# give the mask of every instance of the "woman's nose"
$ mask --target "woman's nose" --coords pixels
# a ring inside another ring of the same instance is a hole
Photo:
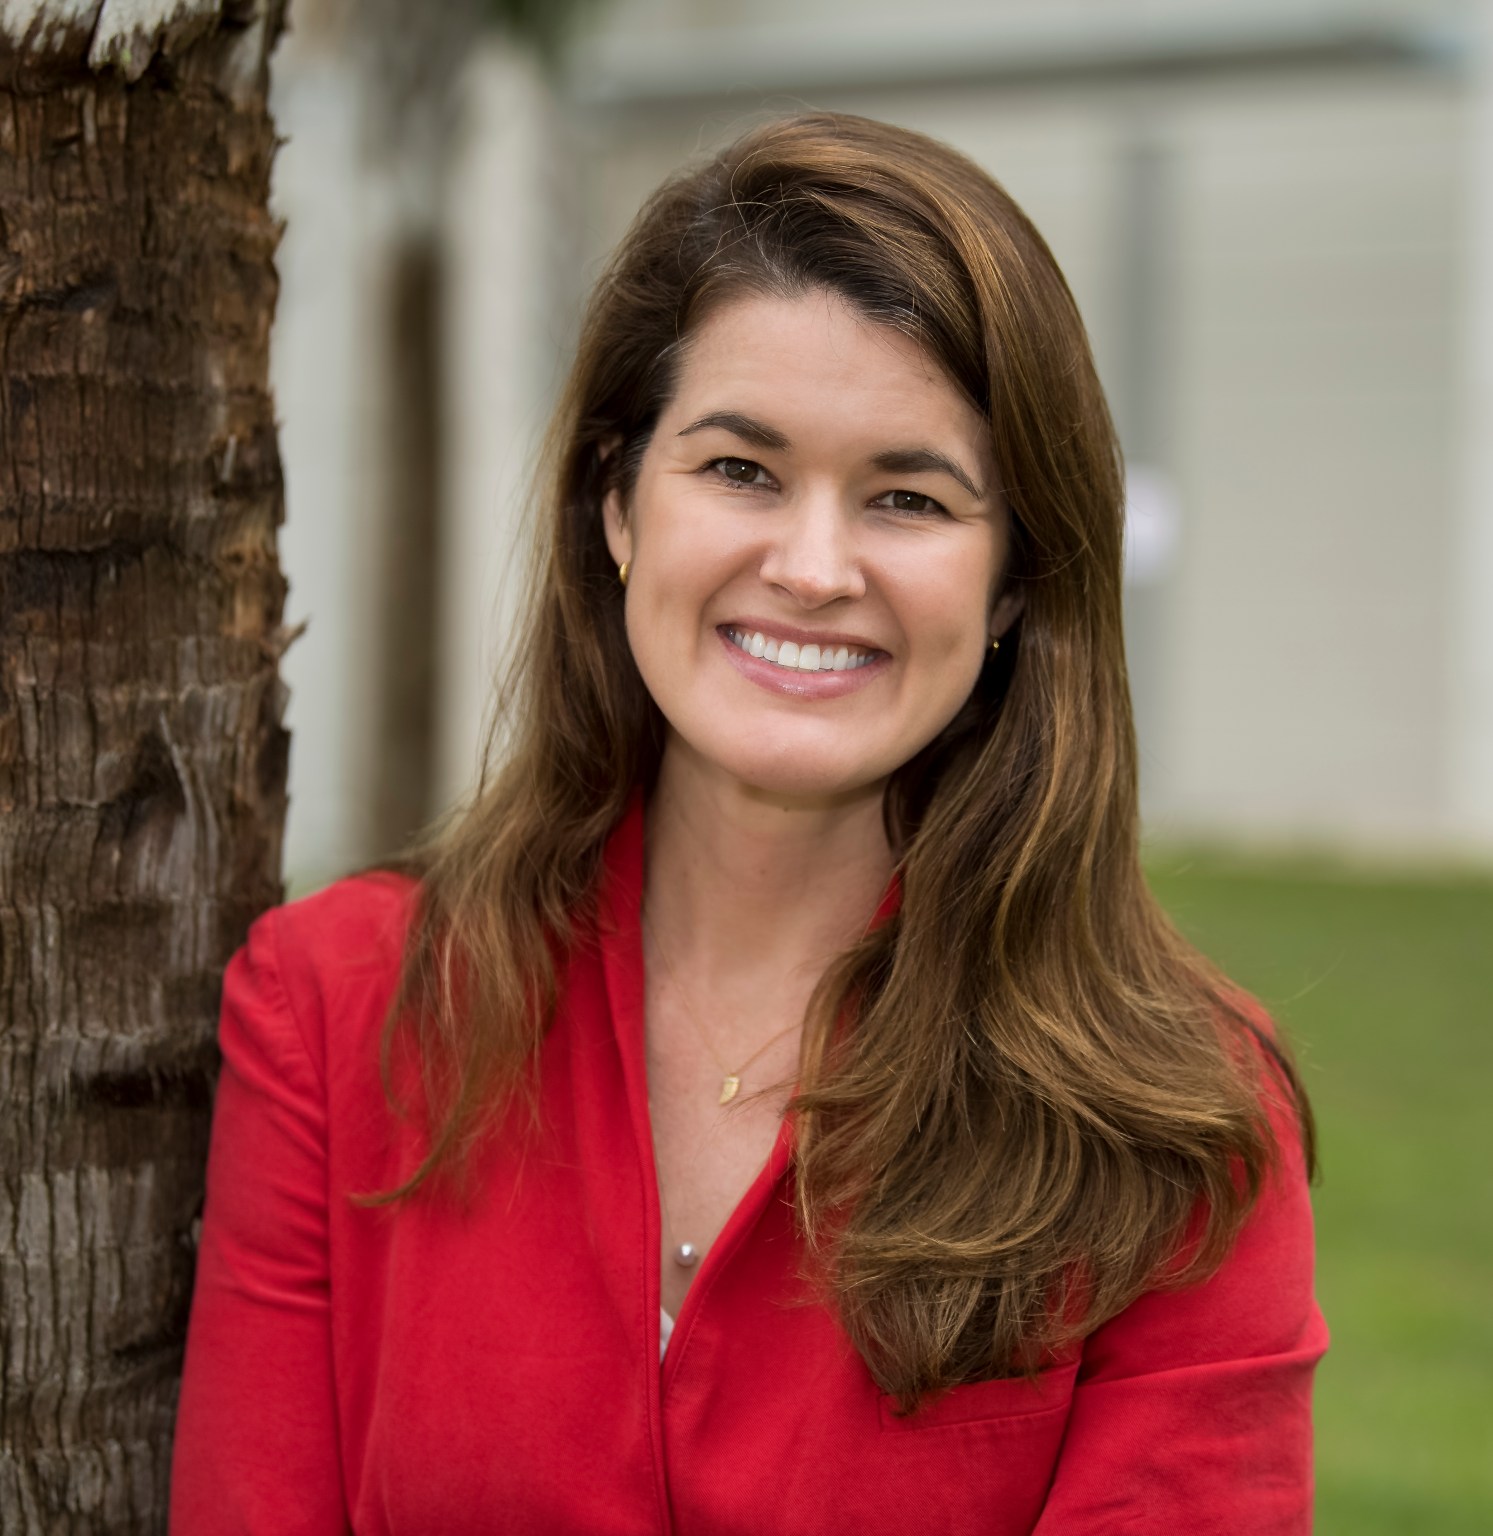
[[[762,579],[782,588],[805,607],[818,607],[838,598],[863,596],[865,587],[853,520],[838,497],[826,492],[803,496],[783,511],[776,534],[760,568]]]

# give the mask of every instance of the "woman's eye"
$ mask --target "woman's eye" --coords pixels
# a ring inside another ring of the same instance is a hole
[[[735,483],[745,485],[757,483],[758,476],[762,473],[761,466],[753,461],[737,458],[721,458],[712,461],[711,467],[727,479]]]
[[[889,504],[891,509],[914,514],[943,513],[945,508],[933,498],[925,494],[899,490],[893,490],[880,499],[879,504]]]

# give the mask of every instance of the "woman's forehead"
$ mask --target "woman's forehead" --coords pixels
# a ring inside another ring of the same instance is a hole
[[[794,453],[814,443],[862,444],[867,454],[925,446],[965,462],[979,484],[989,484],[992,452],[988,425],[929,352],[899,330],[869,319],[836,294],[816,291],[793,298],[751,293],[721,305],[702,321],[683,349],[673,394],[660,422],[666,432],[682,434],[711,419],[725,430],[747,426],[739,435],[769,451]]]

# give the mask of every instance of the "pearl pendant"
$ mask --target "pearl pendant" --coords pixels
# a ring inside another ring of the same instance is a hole
[[[723,1078],[717,1104],[724,1106],[734,1099],[740,1088],[740,1077],[736,1075],[729,1075]]]
[[[680,1267],[686,1269],[693,1269],[699,1261],[699,1252],[693,1243],[686,1242],[680,1244],[675,1248],[672,1256],[675,1263]]]

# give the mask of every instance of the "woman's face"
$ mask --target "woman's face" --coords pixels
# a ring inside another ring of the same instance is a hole
[[[629,507],[613,492],[605,502],[606,533],[615,560],[630,562],[625,621],[636,664],[670,728],[667,751],[689,753],[704,767],[757,790],[796,799],[834,797],[882,782],[948,724],[972,691],[992,641],[1016,615],[1017,598],[997,599],[1009,540],[986,423],[927,354],[902,333],[868,322],[837,296],[818,291],[794,299],[748,295],[723,306],[700,325],[681,360],[677,387],[644,454]]]

